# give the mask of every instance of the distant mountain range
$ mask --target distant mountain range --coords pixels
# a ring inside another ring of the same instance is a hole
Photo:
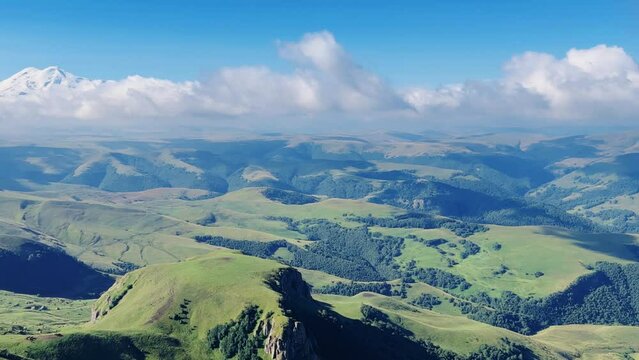
[[[639,221],[634,200],[639,189],[639,176],[633,166],[637,158],[636,150],[639,137],[632,134],[589,137],[540,138],[532,143],[520,143],[516,135],[482,136],[428,140],[419,134],[379,134],[366,137],[318,137],[256,136],[253,140],[231,141],[211,141],[192,139],[156,141],[116,141],[88,142],[80,147],[70,148],[66,145],[0,147],[0,167],[5,170],[0,176],[0,189],[22,191],[50,183],[63,183],[89,186],[112,192],[142,191],[158,188],[183,188],[198,189],[218,195],[246,187],[268,187],[305,194],[354,199],[363,198],[416,211],[433,212],[462,219],[506,225],[559,225],[582,229],[594,229],[584,219],[591,220],[614,231],[635,232],[639,230]],[[87,81],[52,71],[51,80],[67,87]]]

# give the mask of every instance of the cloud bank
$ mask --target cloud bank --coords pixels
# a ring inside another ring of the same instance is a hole
[[[610,123],[634,125],[639,114],[639,65],[620,47],[600,45],[587,49],[570,49],[562,59],[545,53],[529,52],[514,56],[504,64],[502,78],[486,81],[469,81],[433,89],[421,86],[406,88],[394,87],[378,75],[362,68],[335,39],[330,32],[307,33],[298,42],[281,42],[277,44],[279,55],[291,64],[292,71],[283,73],[261,66],[231,67],[221,69],[208,78],[198,81],[178,82],[138,76],[131,76],[121,80],[90,80],[77,77],[57,68],[37,69],[29,68],[0,83],[0,122],[5,124],[53,122],[57,120],[94,124],[132,123],[137,120],[203,122],[218,124],[257,123],[261,121],[302,122],[320,122],[330,118],[347,119],[356,127],[366,123],[376,125],[445,123],[463,125],[490,122],[512,125],[526,124],[533,120],[545,123]]]
[[[533,119],[558,122],[573,122],[578,121],[590,123],[609,122],[624,123],[636,121],[639,115],[639,71],[637,63],[621,48],[599,45],[589,49],[570,49],[565,57],[560,59],[545,53],[529,52],[515,56],[504,65],[504,74],[502,78],[494,81],[472,82],[448,86],[434,90],[415,88],[405,93],[405,99],[423,115],[444,114],[456,119],[484,119],[491,118],[512,119],[513,123],[523,120]]]

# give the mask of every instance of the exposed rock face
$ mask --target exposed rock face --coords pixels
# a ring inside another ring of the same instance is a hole
[[[278,334],[271,325],[270,321],[264,324],[262,331],[267,334],[264,344],[264,351],[268,354],[275,360],[314,360],[318,358],[314,350],[315,343],[308,335],[302,322],[291,320],[284,328],[282,334]]]
[[[283,332],[278,331],[269,320],[262,326],[261,331],[266,337],[264,344],[264,350],[268,354],[275,360],[315,360],[319,357],[315,354],[316,342],[308,334],[303,323],[292,319],[284,326]],[[291,301],[312,301],[309,286],[303,280],[301,275],[297,270],[290,268],[286,268],[281,270],[268,282],[271,287],[282,294],[282,302],[285,303]]]
[[[282,294],[283,301],[291,301],[297,299],[308,300],[312,300],[309,286],[303,279],[300,273],[296,270],[292,268],[283,268],[278,271],[274,278],[275,282],[270,284],[275,290]]]

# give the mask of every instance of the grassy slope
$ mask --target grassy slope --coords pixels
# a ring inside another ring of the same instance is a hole
[[[637,236],[608,234],[597,235],[576,233],[560,229],[544,227],[508,227],[491,225],[489,232],[473,234],[469,239],[479,245],[482,249],[480,253],[462,260],[459,256],[459,245],[455,250],[443,245],[439,247],[454,255],[441,255],[434,249],[412,240],[408,239],[399,261],[404,263],[412,259],[416,260],[418,265],[426,267],[437,267],[463,276],[474,285],[473,290],[487,291],[497,295],[504,290],[510,290],[522,296],[544,296],[563,289],[578,277],[588,272],[585,266],[599,261],[628,262],[625,244],[639,243]],[[454,242],[459,242],[455,235],[446,230],[416,230],[375,228],[375,230],[394,235],[403,235],[414,234],[425,239],[444,238]],[[511,270],[501,276],[492,274],[503,264]],[[450,257],[460,263],[451,268],[447,267],[444,257]],[[502,244],[500,250],[493,250],[494,243]],[[538,271],[545,273],[540,278],[533,275]]]
[[[213,212],[219,220],[215,225],[224,226],[246,228],[270,232],[281,232],[282,236],[299,237],[298,233],[288,231],[280,222],[265,221],[264,216],[284,216],[298,220],[312,218],[322,218],[340,222],[344,219],[341,214],[350,213],[362,216],[370,214],[381,217],[403,212],[402,210],[386,206],[369,203],[364,200],[355,200],[331,198],[315,203],[303,205],[285,205],[268,199],[263,196],[260,188],[244,188],[213,199],[175,203],[163,201],[149,202],[141,205],[158,212],[177,218],[188,220],[200,219]]]
[[[357,319],[361,316],[360,308],[363,303],[374,306],[393,316],[398,317],[394,320],[413,332],[418,337],[431,341],[444,348],[462,353],[469,353],[476,350],[481,343],[497,344],[500,337],[511,336],[520,340],[525,337],[506,330],[498,328],[462,317],[443,314],[407,305],[399,300],[372,293],[362,293],[353,297],[347,297],[332,295],[315,295],[318,300],[331,304],[334,310],[347,317]]]
[[[459,316],[449,315],[410,306],[399,300],[372,293],[362,293],[353,297],[347,297],[331,295],[316,295],[315,298],[331,305],[335,311],[346,317],[356,319],[361,316],[360,308],[363,303],[373,306],[388,314],[394,322],[411,331],[416,337],[430,341],[444,348],[463,354],[467,354],[476,350],[483,344],[498,345],[501,338],[507,338],[514,342],[523,344],[532,349],[542,358],[556,359],[566,356],[570,358],[601,359],[619,358],[622,354],[639,355],[639,344],[636,340],[639,336],[639,328],[625,326],[573,325],[552,327],[533,336],[526,336]]]
[[[201,226],[155,214],[120,206],[103,205],[94,203],[42,198],[22,194],[1,192],[0,197],[0,223],[8,224],[17,229],[25,229],[41,241],[46,241],[62,245],[67,253],[93,266],[104,269],[113,268],[113,262],[122,261],[141,266],[155,263],[175,261],[210,251],[213,247],[197,243],[191,239],[189,234],[196,232],[207,232]]]
[[[281,311],[277,305],[278,294],[267,288],[263,282],[266,275],[281,266],[273,261],[256,259],[225,250],[221,250],[180,263],[153,265],[125,276],[95,304],[96,309],[107,309],[107,314],[95,323],[61,330],[67,334],[78,331],[92,333],[104,331],[114,331],[135,336],[144,333],[168,335],[181,339],[188,350],[188,355],[196,357],[210,356],[201,341],[206,335],[206,331],[216,324],[223,323],[235,317],[247,303],[258,304],[265,312],[272,311],[282,320]],[[631,348],[637,331],[635,327],[578,326],[554,327],[533,337],[527,337],[462,317],[416,308],[396,299],[370,293],[363,293],[353,297],[346,297],[327,295],[315,295],[316,299],[330,304],[335,311],[347,317],[355,319],[359,318],[361,304],[368,304],[383,310],[395,321],[413,332],[416,337],[431,341],[444,348],[468,354],[483,344],[498,344],[500,338],[507,337],[514,341],[525,344],[540,353],[550,356],[558,351],[573,354],[587,353],[593,356],[625,352]],[[18,352],[31,345],[23,337],[5,336],[0,341]],[[169,317],[179,311],[184,299],[190,299],[188,324],[181,325]],[[133,286],[114,309],[109,309],[109,301],[129,284]],[[449,296],[437,289],[417,283],[410,292],[430,292],[443,297]],[[328,278],[314,272],[304,272],[309,276],[325,282],[339,280],[338,278]],[[42,340],[36,340],[35,344],[42,344]]]
[[[563,289],[578,277],[588,272],[585,266],[600,261],[626,262],[628,255],[624,244],[639,243],[636,236],[628,235],[597,235],[583,234],[547,227],[518,227],[490,226],[490,231],[476,234],[468,239],[481,246],[482,252],[462,260],[459,255],[461,247],[455,249],[442,246],[450,255],[441,255],[436,249],[427,247],[413,240],[406,239],[403,254],[397,259],[402,264],[414,258],[420,266],[436,267],[462,275],[475,285],[471,291],[487,291],[497,295],[504,290],[511,290],[523,296],[544,296]],[[323,218],[349,226],[358,225],[344,219],[343,214],[347,213],[362,216],[370,214],[380,217],[391,216],[403,211],[394,207],[372,204],[361,200],[327,199],[314,204],[300,205],[285,205],[265,199],[257,188],[248,188],[233,192],[217,198],[197,201],[152,201],[139,204],[139,206],[173,217],[193,221],[213,212],[219,220],[214,227],[208,227],[209,232],[239,239],[257,240],[288,239],[304,239],[303,235],[286,229],[284,222],[263,220],[265,216],[286,216],[294,219]],[[452,232],[442,229],[392,229],[373,227],[372,231],[404,237],[411,234],[427,239],[442,238],[455,242],[459,240]],[[492,274],[503,264],[510,269],[506,274],[496,276]],[[448,267],[445,256],[460,263],[452,268]],[[327,283],[321,280],[316,284],[314,277],[309,277],[311,283],[320,286]],[[502,244],[501,250],[495,251],[492,247],[496,243]],[[538,278],[534,275],[538,270],[545,275]]]
[[[220,250],[179,263],[152,265],[128,274],[120,280],[94,304],[94,308],[108,312],[96,322],[61,330],[66,334],[78,332],[85,333],[115,332],[137,336],[144,334],[166,335],[180,339],[189,356],[196,358],[209,358],[213,355],[206,347],[203,342],[209,329],[218,324],[224,323],[235,318],[247,304],[257,304],[263,311],[263,316],[272,311],[275,324],[283,324],[286,319],[278,305],[279,294],[267,287],[264,283],[266,276],[282,266],[273,261],[252,258],[227,250]],[[22,337],[8,336],[0,340],[17,352],[24,351],[30,344]],[[185,299],[190,300],[188,320],[188,324],[182,324],[169,318],[180,311]],[[109,307],[110,300],[122,291],[127,284],[134,285],[114,308]],[[46,337],[36,340],[36,344],[45,341]]]
[[[0,218],[49,235],[65,244],[67,252],[92,265],[107,268],[115,261],[125,261],[140,265],[174,261],[210,251],[212,247],[191,241],[193,234],[219,235],[231,238],[262,241],[285,239],[298,244],[304,244],[304,235],[287,229],[283,222],[265,220],[264,216],[284,216],[296,219],[323,218],[350,226],[357,225],[344,219],[343,213],[361,215],[390,216],[402,210],[358,200],[328,199],[308,205],[285,205],[265,199],[257,188],[247,188],[212,199],[191,201],[175,199],[165,200],[165,193],[158,192],[159,201],[146,192],[140,201],[129,204],[101,205],[93,202],[96,198],[90,198],[83,202],[53,200],[16,193],[0,192]],[[628,235],[584,235],[550,228],[491,226],[491,231],[474,235],[470,239],[482,247],[482,252],[463,260],[459,257],[459,250],[442,246],[449,254],[441,255],[435,250],[407,238],[403,255],[398,258],[399,263],[415,259],[420,266],[437,267],[460,274],[476,285],[473,290],[485,290],[497,294],[506,288],[524,296],[531,295],[541,296],[563,289],[573,280],[588,271],[584,265],[604,260],[622,262],[627,254],[623,244],[637,241],[636,237]],[[458,239],[447,230],[395,229],[373,228],[386,234],[404,236],[411,234],[427,239],[442,237],[454,242]],[[195,222],[211,213],[219,220],[213,226],[198,226]],[[506,274],[496,276],[492,273],[503,264],[510,269]],[[451,269],[447,267],[446,256],[460,263]],[[493,243],[500,243],[503,247],[498,252],[492,249]],[[87,188],[80,188],[81,193],[89,198]],[[101,201],[104,195],[97,191],[95,197]],[[533,273],[542,271],[544,276],[537,278]],[[131,193],[128,198],[141,198]],[[67,197],[74,195],[67,190]]]
[[[580,355],[583,359],[603,359],[620,358],[618,354],[624,354],[639,359],[639,328],[628,326],[609,326],[587,325],[566,325],[564,326],[554,326],[541,332],[533,337],[537,341],[544,343],[557,348],[562,351]]]
[[[65,326],[82,324],[86,322],[90,315],[90,310],[94,300],[73,300],[57,298],[45,298],[36,296],[20,294],[4,291],[0,291],[0,334],[10,329],[14,326],[22,326],[27,333],[49,333],[54,332]]]
[[[194,243],[189,237],[197,233],[206,233],[240,239],[257,240],[285,239],[303,244],[302,234],[288,230],[282,222],[264,220],[265,216],[284,216],[296,219],[324,218],[350,226],[357,225],[344,219],[343,214],[390,216],[402,210],[357,200],[326,199],[314,204],[296,206],[284,205],[265,199],[258,189],[244,189],[213,199],[191,201],[146,197],[143,201],[105,206],[88,200],[84,203],[54,200],[18,194],[0,196],[0,217],[46,230],[67,243],[68,251],[74,251],[84,260],[98,265],[101,261],[123,260],[141,264],[170,261],[209,251],[212,247]],[[469,239],[482,247],[481,253],[462,260],[457,249],[449,249],[450,256],[461,263],[449,269],[439,252],[407,238],[404,253],[397,259],[401,263],[414,259],[423,267],[437,267],[463,275],[474,284],[471,291],[487,290],[497,294],[503,290],[511,290],[523,295],[541,296],[562,289],[577,277],[587,272],[583,265],[602,260],[624,262],[624,243],[638,241],[632,236],[607,236],[584,235],[540,227],[511,227],[491,226],[490,231],[474,235]],[[458,351],[470,351],[483,341],[493,343],[506,332],[510,336],[521,336],[458,316],[459,312],[446,301],[433,309],[437,312],[406,310],[404,302],[376,296],[366,297],[361,294],[353,298],[346,298],[321,295],[321,299],[331,302],[337,311],[348,316],[357,316],[362,302],[370,303],[403,318],[404,324],[419,336]],[[215,314],[225,314],[225,321],[236,316],[242,306],[236,302],[238,296],[245,296],[241,290],[232,291],[217,294],[232,301],[218,300],[222,306],[235,306],[229,311],[193,310],[193,315],[200,311],[205,322],[202,327],[198,326],[194,333],[186,332],[170,320],[163,320],[151,326],[139,319],[135,321],[138,312],[114,309],[104,320],[84,330],[115,329],[125,325],[128,331],[148,330],[173,333],[188,338],[202,337],[211,321],[218,321]],[[442,237],[457,243],[457,237],[447,230],[397,229],[374,228],[385,233],[400,236],[412,234],[428,239]],[[316,286],[346,280],[315,271],[302,271],[305,279]],[[424,284],[415,284],[409,291],[409,300],[425,291],[445,299],[451,295]],[[570,348],[570,343],[547,339],[539,334],[543,342],[567,351],[581,351],[586,345]],[[192,223],[213,212],[219,220],[215,225],[203,227]],[[197,279],[201,272],[181,263],[184,269],[178,272]],[[501,264],[508,265],[510,272],[496,277],[491,273]],[[232,271],[222,277],[235,280],[229,288],[249,280],[239,279]],[[149,272],[149,282],[156,285],[167,284],[162,277],[153,277]],[[179,289],[193,296],[203,296],[194,289]],[[35,202],[24,209],[19,206],[25,198]],[[169,292],[159,291],[159,303],[169,297]],[[491,246],[498,241],[502,246],[500,251],[493,250]],[[540,270],[546,274],[538,279],[531,274]],[[262,261],[250,258],[246,266]],[[590,327],[586,333],[600,331],[598,327]],[[91,232],[102,235],[97,243]],[[159,265],[155,270],[174,265]],[[141,295],[152,292],[142,288]],[[214,295],[205,290],[205,297]],[[63,222],[73,218],[73,224]],[[566,329],[570,334],[577,330]],[[148,297],[140,295],[140,301]]]
[[[140,331],[152,331],[174,336],[192,344],[192,356],[204,356],[206,352],[201,342],[206,337],[207,331],[215,325],[227,322],[236,317],[247,304],[257,304],[266,313],[273,312],[278,320],[283,323],[284,318],[278,306],[279,295],[264,284],[265,277],[281,266],[274,261],[262,260],[240,255],[235,252],[220,250],[207,255],[176,264],[165,264],[150,266],[142,270],[131,273],[120,281],[118,285],[133,284],[132,288],[117,306],[109,310],[107,316],[86,327],[91,330]],[[186,299],[190,300],[188,325],[182,325],[168,317],[180,311],[179,306]],[[108,299],[121,290],[116,287],[101,297],[96,304],[97,309],[108,309]]]

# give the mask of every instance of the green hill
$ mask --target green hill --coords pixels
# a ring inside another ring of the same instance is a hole
[[[584,136],[527,142],[491,134],[434,140],[421,135],[379,134],[368,137],[266,137],[243,141],[172,140],[160,141],[88,141],[79,149],[20,146],[2,148],[0,188],[0,208],[0,272],[9,276],[0,277],[0,357],[43,359],[106,358],[111,359],[261,358],[291,359],[295,353],[327,359],[521,359],[626,358],[637,355],[636,332],[639,325],[639,237],[633,233],[638,212],[635,134],[617,145],[614,138]]]
[[[260,309],[260,318],[262,326],[269,329],[267,335],[281,334],[288,325],[288,320],[279,305],[280,295],[264,283],[283,266],[272,261],[258,260],[227,251],[217,251],[208,255],[179,263],[151,266],[130,273],[122,278],[95,303],[91,322],[83,326],[65,329],[61,337],[39,336],[30,341],[23,338],[11,345],[12,352],[36,358],[74,358],[67,342],[73,341],[75,348],[93,351],[97,348],[105,348],[124,346],[134,359],[141,352],[149,352],[151,358],[163,358],[170,355],[179,358],[221,358],[221,354],[211,350],[207,343],[207,336],[210,329],[233,320],[248,306],[255,305]]]
[[[622,328],[589,326],[552,328],[532,337],[522,335],[455,315],[448,315],[418,308],[399,299],[365,292],[352,297],[324,295],[311,299],[308,287],[298,272],[273,261],[259,259],[220,249],[206,255],[176,263],[152,265],[132,272],[123,277],[94,303],[90,323],[63,328],[58,335],[0,336],[0,347],[6,347],[6,356],[23,356],[34,359],[82,359],[92,353],[95,359],[122,358],[123,354],[134,359],[184,359],[223,358],[230,353],[287,359],[322,357],[336,359],[345,359],[361,356],[372,359],[398,358],[423,359],[446,357],[453,359],[476,359],[479,354],[495,354],[496,350],[514,354],[531,354],[550,359],[574,356],[585,350],[595,354],[618,353],[638,350],[633,346],[632,327]],[[605,347],[597,345],[597,340],[604,336],[602,332],[623,336]],[[583,336],[582,340],[574,343],[563,341],[556,331],[567,336]]]

